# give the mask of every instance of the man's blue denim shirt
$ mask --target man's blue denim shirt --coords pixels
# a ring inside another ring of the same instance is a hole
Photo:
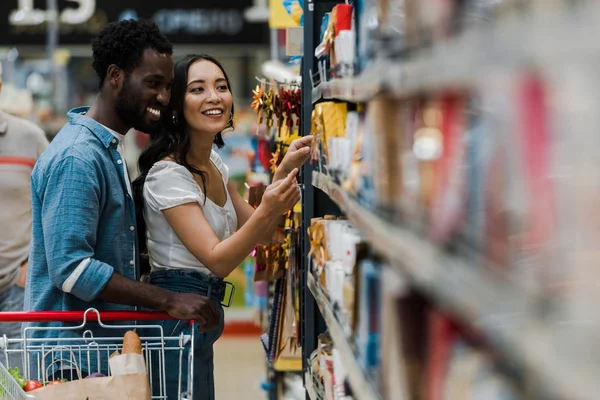
[[[138,279],[137,239],[134,201],[128,193],[123,171],[125,164],[116,148],[118,144],[114,137],[105,127],[85,115],[90,107],[79,107],[68,112],[68,122],[55,137],[34,168],[31,178],[33,225],[26,289],[25,311],[65,310],[84,310],[93,307],[99,310],[132,310],[132,307],[104,302],[96,299],[115,272],[132,279]],[[43,324],[37,323],[24,325],[62,328],[58,330],[32,332],[28,337],[56,338],[81,337],[81,332],[64,330],[73,323],[59,323]],[[108,335],[94,328],[94,332],[102,336]]]

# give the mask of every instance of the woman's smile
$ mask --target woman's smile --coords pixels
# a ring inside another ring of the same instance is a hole
[[[202,114],[210,118],[217,119],[221,118],[224,114],[224,110],[221,108],[212,108],[202,112]]]

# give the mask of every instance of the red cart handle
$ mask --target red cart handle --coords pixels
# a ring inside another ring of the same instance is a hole
[[[173,320],[177,319],[165,312],[159,311],[106,311],[100,312],[94,309],[90,309],[86,311],[52,311],[30,312],[0,312],[0,322],[81,322],[85,319],[89,322],[97,322],[100,317],[101,322],[112,321],[121,321],[162,320]]]

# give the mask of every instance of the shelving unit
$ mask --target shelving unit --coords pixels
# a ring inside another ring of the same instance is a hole
[[[310,78],[317,69],[314,52],[318,39],[321,16],[340,1],[305,0],[303,87],[303,134],[310,134],[311,113],[315,103],[330,99],[354,103],[365,103],[382,93],[411,102],[440,100],[431,94],[461,93],[465,99],[480,96],[495,85],[502,86],[510,74],[526,72],[539,77],[546,91],[557,90],[547,97],[548,105],[546,120],[553,139],[550,157],[566,157],[554,148],[563,145],[556,138],[569,134],[574,137],[583,131],[585,124],[576,125],[581,114],[588,118],[587,123],[597,127],[596,117],[568,104],[581,94],[586,102],[578,108],[598,109],[597,90],[585,88],[588,82],[576,72],[583,66],[597,65],[598,45],[591,39],[599,35],[600,3],[588,1],[570,2],[521,1],[525,11],[506,14],[487,25],[482,25],[444,39],[435,39],[392,59],[379,54],[359,76],[319,80],[319,84],[312,88]],[[305,226],[310,226],[311,218],[324,216],[323,205],[335,204],[342,212],[330,215],[344,215],[360,233],[371,249],[383,257],[395,272],[406,277],[409,284],[435,306],[478,333],[486,348],[548,398],[594,399],[600,391],[600,382],[596,377],[600,362],[596,351],[587,358],[584,344],[593,349],[596,333],[580,328],[587,323],[562,313],[560,302],[565,298],[544,298],[525,287],[522,270],[511,270],[513,259],[494,271],[460,251],[452,254],[423,235],[409,223],[391,222],[384,210],[365,207],[328,176],[307,165],[304,169]],[[358,399],[376,399],[379,395],[369,384],[325,296],[305,266],[307,290],[304,301],[310,311],[304,314],[304,357],[314,349],[316,332],[321,332],[313,323],[319,311],[348,369],[348,380]],[[589,341],[568,340],[556,333],[570,324]],[[512,110],[512,99],[502,97],[502,106]],[[461,177],[465,181],[463,190],[468,191],[471,177]],[[387,132],[369,132],[380,140]],[[560,218],[587,218],[578,213]],[[415,134],[419,126],[416,122],[407,136]],[[507,118],[508,112],[503,108],[499,118]],[[597,87],[596,82],[587,75],[590,85]],[[584,167],[577,163],[579,170],[587,173]],[[574,152],[580,150],[568,142]],[[559,168],[551,173],[565,173]],[[465,122],[464,132],[471,128]],[[517,258],[526,256],[509,254]]]
[[[575,372],[565,359],[565,351],[552,346],[551,334],[543,325],[542,311],[534,298],[526,296],[523,291],[517,290],[518,282],[509,283],[498,276],[484,273],[460,259],[443,253],[437,248],[406,229],[389,223],[355,201],[326,175],[313,171],[313,186],[323,191],[342,209],[349,220],[365,237],[372,247],[389,260],[399,273],[407,274],[414,284],[421,288],[456,315],[484,334],[490,343],[503,353],[507,359],[516,361],[538,375],[540,380],[560,393],[571,393],[575,390],[580,391],[582,396],[594,390],[600,390],[599,382],[588,375]]]
[[[309,273],[307,281],[309,290],[313,295],[320,311],[323,317],[336,348],[340,352],[340,356],[345,367],[348,373],[348,378],[356,399],[367,400],[381,400],[380,396],[364,373],[357,360],[342,327],[340,325],[329,302],[313,276]]]

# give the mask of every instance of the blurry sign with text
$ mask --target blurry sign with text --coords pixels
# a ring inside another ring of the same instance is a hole
[[[252,0],[212,0],[199,2],[195,0],[178,0],[173,8],[165,7],[165,2],[158,0],[122,0],[118,1],[106,0],[58,0],[58,12],[60,24],[60,43],[65,45],[72,44],[89,44],[90,40],[108,22],[120,19],[133,18],[144,18],[154,20],[162,31],[173,43],[180,44],[188,43],[199,44],[268,44],[268,28],[266,24],[250,23],[244,19],[244,10],[252,6]],[[0,5],[0,15],[8,16],[8,24],[0,24],[0,45],[23,45],[27,44],[38,45],[44,43],[47,28],[46,24],[49,14],[45,8],[46,0],[1,0]]]

